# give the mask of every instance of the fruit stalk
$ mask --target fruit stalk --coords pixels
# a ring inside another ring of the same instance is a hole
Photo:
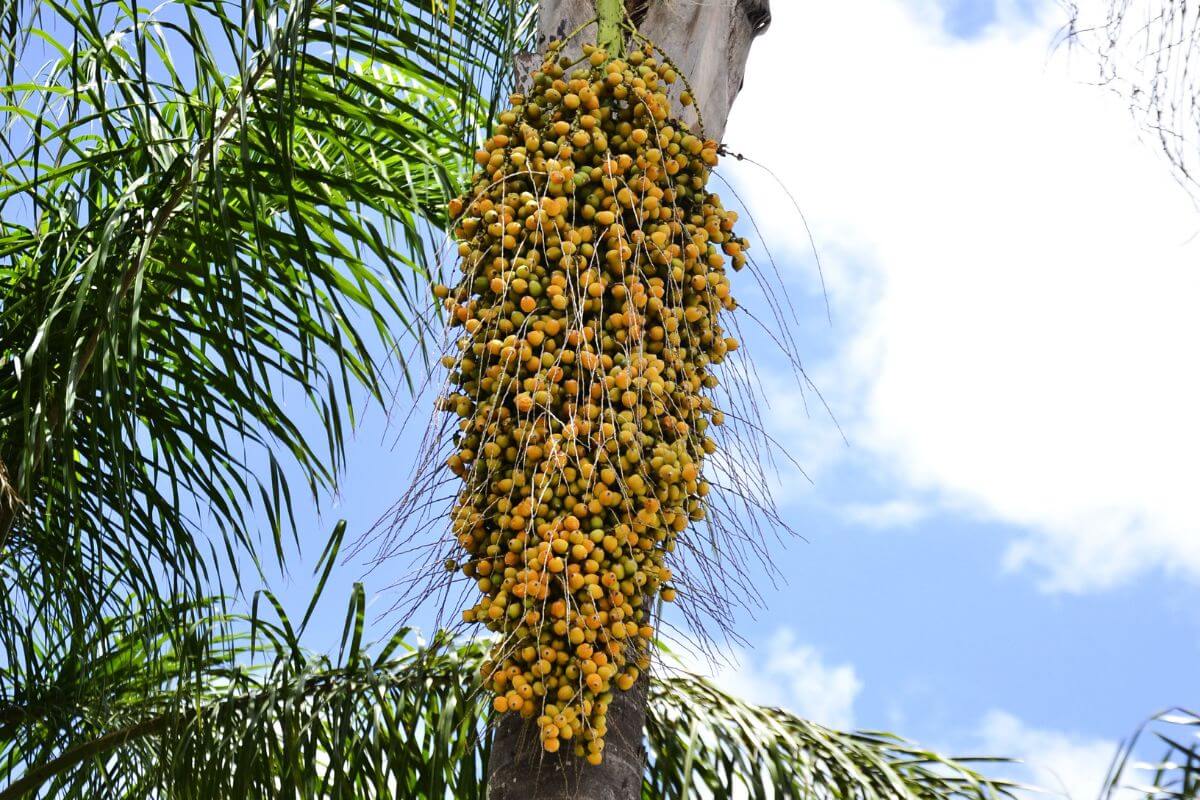
[[[597,22],[597,47],[618,58],[624,56],[624,37],[621,30],[621,25],[625,17],[625,0],[596,0]]]

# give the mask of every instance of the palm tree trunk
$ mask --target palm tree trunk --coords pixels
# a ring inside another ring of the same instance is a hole
[[[732,105],[742,85],[746,61],[754,38],[765,30],[770,21],[769,0],[714,0],[708,3],[689,0],[624,0],[641,33],[662,48],[691,83],[696,105],[689,109],[675,108],[677,117],[692,124],[697,122],[694,109],[702,110],[705,135],[720,141]],[[597,0],[540,0],[539,45],[543,47],[549,42],[566,36],[597,15]],[[583,31],[566,51],[577,52],[580,45],[596,41],[596,30],[592,27]],[[541,62],[536,56],[530,56],[525,65]],[[675,85],[675,94],[683,90],[682,85]]]
[[[648,681],[644,674],[629,691],[617,693],[609,709],[604,763],[594,767],[572,754],[567,746],[554,755],[543,751],[535,722],[512,714],[502,715],[493,736],[489,766],[488,800],[639,800],[647,757],[643,743]],[[769,0],[730,0],[702,3],[679,0],[624,0],[625,8],[641,33],[661,48],[687,78],[696,105],[686,108],[677,104],[673,115],[695,127],[701,124],[706,137],[720,141],[733,102],[741,88],[750,45],[770,22]],[[614,5],[620,10],[620,0],[540,0],[539,48],[566,36]],[[567,48],[566,53],[579,53],[580,45],[597,41],[597,35],[611,35],[611,18],[584,29]],[[518,58],[517,72],[527,75],[540,60],[538,53]],[[676,98],[684,87],[678,84],[674,90]],[[695,109],[700,109],[704,118],[698,119]]]
[[[489,785],[488,800],[633,800],[640,798],[646,757],[643,741],[648,679],[644,674],[629,691],[616,693],[608,713],[608,730],[603,763],[594,767],[565,748],[554,754],[549,754],[542,748],[537,724],[513,714],[504,715],[494,734],[489,763]]]

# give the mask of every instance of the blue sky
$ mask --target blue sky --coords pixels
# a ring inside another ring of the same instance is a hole
[[[961,0],[943,0],[928,4],[933,11],[941,15],[941,28],[954,38],[970,40],[986,33],[990,27],[994,26],[1002,16],[1031,16],[1043,10],[1049,4],[1043,0]]]
[[[797,312],[801,354],[850,441],[843,442],[827,414],[802,414],[778,353],[759,335],[746,348],[772,402],[764,421],[813,478],[781,473],[776,493],[791,525],[804,535],[772,553],[788,584],[764,593],[762,609],[739,620],[739,631],[753,646],[732,654],[737,664],[708,666],[728,687],[834,724],[888,729],[940,748],[1029,757],[1037,780],[1062,786],[1076,797],[1093,797],[1115,743],[1143,718],[1169,704],[1200,706],[1194,667],[1200,648],[1200,511],[1197,507],[1200,387],[1195,377],[1200,216],[1151,145],[1143,143],[1119,98],[1090,86],[1086,53],[1051,51],[1064,12],[1055,3],[868,0],[854,4],[776,3],[774,25],[755,50],[725,141],[774,170],[800,201],[821,252],[833,321],[828,323],[814,261],[795,209],[764,172],[745,163],[722,168],[767,238]],[[302,524],[305,550],[283,588],[292,606],[302,609],[309,584],[303,569],[337,516],[347,517],[352,534],[365,530],[402,493],[425,411],[399,441],[381,413],[370,411],[351,448],[344,492],[320,519]],[[337,573],[324,619],[331,639],[341,630],[337,597],[362,571],[353,563]],[[365,578],[378,610],[390,604],[385,586],[400,576],[385,567]],[[734,288],[750,308],[762,297],[745,280]]]

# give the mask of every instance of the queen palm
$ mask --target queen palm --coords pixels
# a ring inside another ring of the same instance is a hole
[[[282,565],[296,531],[294,492],[322,501],[337,485],[360,401],[387,402],[420,378],[439,323],[427,301],[447,205],[469,178],[472,151],[509,83],[514,55],[537,48],[533,3],[516,0],[259,0],[236,7],[216,0],[170,0],[159,5],[83,0],[3,0],[3,171],[0,175],[0,592],[0,798],[484,797],[493,729],[477,681],[482,646],[442,637],[419,647],[406,629],[375,645],[365,642],[365,593],[358,585],[349,600],[338,653],[310,652],[303,640],[322,590],[295,621],[264,584],[267,565]],[[744,704],[695,676],[659,677],[648,686],[642,797],[978,797],[998,797],[1009,786],[887,735],[833,732],[787,712]],[[345,528],[337,526],[319,562],[319,588],[336,566]],[[531,760],[507,770],[538,770]]]

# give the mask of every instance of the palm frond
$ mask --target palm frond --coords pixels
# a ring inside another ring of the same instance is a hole
[[[737,700],[700,676],[684,675],[652,681],[647,729],[651,763],[643,794],[644,798],[729,797],[788,799],[871,800],[879,797],[900,800],[981,800],[1015,796],[1013,783],[988,778],[973,764],[993,759],[950,759],[889,734],[870,732],[842,732],[813,723],[783,709],[756,706]]]
[[[1175,708],[1157,714],[1142,724],[1118,751],[1105,782],[1104,800],[1137,796],[1149,800],[1195,800],[1200,797],[1200,714],[1183,708]]]
[[[430,6],[409,0],[262,0],[236,7],[216,0],[170,0],[158,6],[78,0],[6,0],[0,19],[14,30],[7,56],[28,39],[11,71],[16,76],[1,88],[0,245],[0,561],[23,557],[72,566],[47,573],[43,593],[62,588],[104,594],[103,584],[58,582],[116,569],[143,601],[203,586],[216,559],[259,552],[258,533],[267,532],[279,559],[291,524],[295,475],[317,500],[335,484],[356,399],[389,393],[389,374],[407,377],[408,353],[425,336],[430,250],[446,199],[458,191],[476,132],[486,124],[498,73],[529,27],[520,0],[466,0]],[[252,522],[260,510],[269,519],[265,532]]]
[[[427,646],[414,646],[406,629],[374,648],[364,643],[365,595],[360,585],[351,594],[337,658],[307,653],[301,644],[345,530],[340,527],[323,559],[317,593],[300,622],[294,624],[273,594],[260,592],[246,617],[228,618],[212,603],[209,618],[194,616],[195,605],[150,617],[138,610],[104,621],[93,634],[69,638],[70,659],[57,655],[64,645],[43,632],[28,660],[68,665],[0,674],[0,800],[29,796],[135,799],[169,797],[211,800],[483,798],[486,784],[491,707],[477,680],[488,643],[457,644],[443,635]],[[697,676],[684,675],[651,682],[647,741],[650,759],[641,795],[648,800],[705,797],[972,800],[1010,796],[1011,784],[989,780],[968,763],[947,759],[885,734],[837,732],[805,721],[788,712],[741,703]]]
[[[193,710],[181,708],[113,726],[108,732],[80,742],[13,781],[0,800],[11,800],[35,789],[55,798],[168,796],[186,798],[483,798],[487,771],[487,702],[472,680],[485,654],[482,647],[416,649],[405,644],[402,633],[386,647],[389,659],[369,659],[359,650],[341,666],[281,658],[263,673],[240,672],[225,694],[215,693]],[[715,690],[700,679],[689,677],[654,683],[648,731],[651,759],[643,790],[644,798],[729,797],[736,785],[750,798],[934,799],[1011,797],[1011,785],[987,778],[970,765],[937,756],[889,735],[840,733],[808,723],[780,710],[752,707],[723,695],[724,712],[679,720],[690,703],[713,699]]]
[[[1096,58],[1096,84],[1112,91],[1125,100],[1134,119],[1150,142],[1156,143],[1166,157],[1176,180],[1197,199],[1200,195],[1200,71],[1196,68],[1200,51],[1200,9],[1185,0],[1113,0],[1092,4],[1066,0],[1065,7],[1071,17],[1062,34],[1065,42],[1082,46]]]
[[[128,609],[125,613],[65,630],[53,625],[62,614],[44,614],[0,672],[0,799],[39,796],[62,798],[182,798],[445,797],[452,788],[455,796],[481,796],[482,776],[473,747],[481,719],[468,669],[479,667],[481,648],[413,648],[403,630],[369,655],[363,643],[365,601],[361,585],[352,594],[338,658],[310,654],[300,644],[334,562],[346,526],[340,524],[320,563],[317,593],[303,617],[295,623],[271,592],[255,594],[250,614],[231,617],[217,599]],[[450,742],[444,754],[435,743]]]

